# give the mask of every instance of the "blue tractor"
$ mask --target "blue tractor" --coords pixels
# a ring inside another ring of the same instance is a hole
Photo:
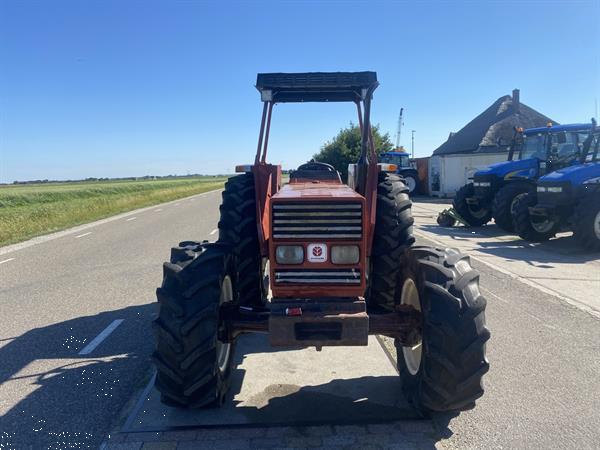
[[[410,195],[418,193],[418,176],[417,169],[412,164],[408,153],[403,151],[394,151],[381,153],[379,156],[379,163],[392,164],[397,166],[396,173],[404,178],[406,186],[408,187]]]
[[[561,230],[572,230],[576,240],[584,249],[600,251],[600,132],[592,121],[592,130],[584,145],[584,149],[578,164],[563,168],[542,177],[538,180],[536,191],[520,195],[515,202],[513,213],[515,231],[525,240],[537,242],[548,240]]]
[[[458,190],[453,202],[454,211],[470,226],[481,226],[487,223],[493,218],[496,224],[505,231],[514,232],[512,215],[515,199],[521,194],[535,192],[537,181],[539,177],[564,167],[577,163],[583,150],[583,144],[590,132],[591,124],[574,124],[549,126],[527,129],[516,128],[509,152],[508,161],[497,163],[475,173],[472,181]]]

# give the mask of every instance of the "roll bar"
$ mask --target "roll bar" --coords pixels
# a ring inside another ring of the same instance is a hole
[[[256,87],[261,96],[261,100],[264,104],[260,129],[255,164],[265,164],[273,106],[277,103],[330,102],[351,102],[356,103],[361,134],[361,152],[358,162],[357,172],[359,191],[364,189],[363,179],[366,180],[366,172],[365,168],[375,156],[370,119],[371,102],[373,93],[379,84],[376,72],[320,72],[298,73],[261,73],[257,75]]]

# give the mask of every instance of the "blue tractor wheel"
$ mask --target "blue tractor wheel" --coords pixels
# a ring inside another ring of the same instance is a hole
[[[527,241],[536,242],[546,241],[555,236],[558,230],[560,223],[554,220],[550,217],[535,217],[530,215],[529,211],[529,207],[533,207],[537,203],[537,199],[535,193],[525,193],[517,196],[513,206],[513,220],[515,231],[521,238]]]
[[[593,194],[581,200],[575,209],[573,227],[574,237],[581,247],[587,250],[600,251],[600,197]]]

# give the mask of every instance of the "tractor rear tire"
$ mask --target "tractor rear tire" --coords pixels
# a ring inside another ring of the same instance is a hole
[[[153,323],[156,344],[153,359],[157,372],[156,387],[161,394],[161,401],[170,406],[185,408],[196,408],[221,405],[227,390],[233,362],[234,343],[222,343],[218,338],[220,325],[219,312],[221,303],[235,300],[235,280],[229,246],[191,242],[184,242],[172,250],[171,262],[164,264],[163,270],[164,276],[162,286],[156,290],[159,303],[159,316]]]
[[[591,195],[585,199],[581,200],[575,209],[573,225],[573,231],[574,237],[580,246],[587,250],[596,251],[600,251],[600,199],[595,192],[595,197]]]
[[[555,236],[559,228],[559,224],[553,221],[551,222],[534,224],[529,213],[529,207],[535,206],[537,199],[535,194],[531,193],[525,193],[517,196],[513,206],[513,212],[512,210],[514,228],[515,232],[524,240],[532,242],[541,242],[546,241]]]
[[[376,211],[376,219],[370,263],[370,271],[368,275],[367,301],[370,308],[382,308],[386,310],[393,310],[396,285],[396,281],[401,267],[400,261],[405,250],[414,243],[413,228],[414,220],[411,213],[412,202],[409,198],[408,191],[400,176],[380,171],[378,181]]]
[[[492,207],[492,215],[497,225],[503,230],[510,233],[515,232],[513,221],[513,209],[515,205],[515,201],[517,196],[524,193],[534,193],[534,188],[530,183],[515,181],[505,185],[495,195]]]
[[[467,198],[470,198],[474,196],[474,188],[472,183],[468,183],[460,188],[456,193],[453,202],[453,208],[457,211],[460,216],[468,222],[471,227],[479,227],[488,223],[491,219],[491,210],[486,206],[481,206],[478,208],[473,207],[467,203]]]
[[[403,347],[396,343],[398,367],[404,394],[415,409],[426,415],[436,412],[449,412],[456,413],[473,408],[477,399],[483,395],[482,377],[490,369],[486,356],[486,343],[490,337],[485,318],[486,299],[479,292],[479,273],[471,267],[469,257],[455,250],[416,246],[405,252],[402,264],[403,272],[399,280],[397,303],[413,306],[421,310],[423,317],[423,330],[421,346]]]
[[[244,306],[259,307],[263,306],[266,298],[266,293],[263,288],[263,268],[259,245],[257,222],[256,203],[254,177],[253,173],[246,173],[229,178],[222,195],[222,204],[220,208],[220,220],[218,224],[219,232],[219,242],[233,245],[233,252],[237,259],[237,265],[238,293],[240,305]]]

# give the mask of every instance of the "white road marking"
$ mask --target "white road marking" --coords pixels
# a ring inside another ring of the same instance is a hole
[[[92,234],[92,232],[88,232],[74,237],[77,239],[91,234]]]
[[[126,221],[131,221],[136,220],[136,217],[133,217],[126,219]]]
[[[155,210],[153,211],[155,212],[159,212],[163,210],[160,208]]]
[[[0,260],[0,264],[2,264],[13,260],[16,258],[11,258],[1,261]]]
[[[124,319],[116,319],[97,336],[77,354],[82,355],[86,355],[90,353],[107,337],[122,323]]]
[[[218,229],[214,229],[208,234],[213,235],[218,232]]]

